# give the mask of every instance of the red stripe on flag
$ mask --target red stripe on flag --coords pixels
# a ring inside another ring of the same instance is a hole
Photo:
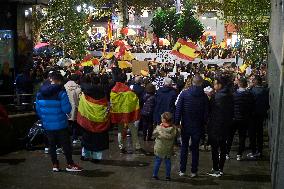
[[[109,119],[105,122],[94,122],[89,120],[85,117],[80,114],[80,112],[78,112],[77,117],[77,122],[80,126],[89,131],[95,133],[100,133],[105,131],[109,129],[110,125],[110,119]]]
[[[196,49],[198,47],[192,42],[188,42],[182,39],[179,39],[178,42],[179,43],[183,45],[185,45],[193,49]]]
[[[195,58],[182,54],[176,50],[172,50],[171,53],[172,54],[182,59],[184,59],[190,61],[194,61],[195,59]]]
[[[135,111],[128,113],[111,113],[111,122],[115,124],[125,124],[134,122],[140,119],[140,110],[135,110]]]
[[[103,106],[107,106],[108,104],[108,102],[106,98],[100,99],[101,100],[96,100],[93,98],[86,95],[85,94],[85,99],[90,102],[94,104],[102,105]]]
[[[128,92],[132,90],[126,85],[120,82],[117,82],[115,86],[113,87],[112,92],[118,93],[119,92]]]

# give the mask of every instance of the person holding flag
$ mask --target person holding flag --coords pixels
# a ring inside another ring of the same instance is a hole
[[[127,79],[125,74],[120,73],[116,81],[115,85],[111,91],[110,97],[111,107],[111,122],[118,125],[118,139],[119,147],[122,153],[127,153],[125,146],[126,137],[127,133],[127,129],[129,128],[131,132],[132,142],[136,153],[145,153],[145,151],[141,148],[138,136],[138,127],[135,127],[134,122],[140,120],[140,114],[139,99],[135,93],[125,84]]]
[[[78,124],[83,128],[82,139],[82,153],[81,160],[85,161],[90,160],[96,162],[100,161],[102,158],[102,151],[109,148],[109,134],[108,134],[110,123],[109,104],[105,93],[98,76],[93,76],[87,75],[83,78],[81,86],[83,94],[81,95],[79,103],[77,119]]]

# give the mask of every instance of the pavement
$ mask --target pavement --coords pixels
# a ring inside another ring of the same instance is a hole
[[[101,163],[84,162],[80,161],[80,147],[75,147],[73,153],[74,161],[79,163],[85,170],[79,173],[70,173],[66,172],[52,173],[49,155],[44,154],[42,150],[28,151],[17,151],[6,155],[0,156],[0,189],[101,189],[172,189],[186,189],[190,188],[207,189],[267,189],[271,188],[269,164],[269,152],[266,144],[265,157],[258,161],[236,161],[235,159],[237,146],[233,146],[232,159],[226,162],[224,172],[224,176],[220,178],[215,178],[209,177],[206,173],[212,169],[211,152],[207,151],[200,151],[200,157],[199,176],[193,179],[186,177],[178,177],[179,163],[179,147],[174,147],[177,155],[172,158],[172,181],[165,181],[165,166],[162,164],[159,175],[161,180],[157,181],[151,179],[154,158],[153,153],[153,142],[140,142],[147,152],[146,155],[130,154],[120,154],[118,148],[116,136],[115,132],[110,132],[110,149],[104,152],[104,159]],[[61,168],[64,168],[65,164],[64,156],[62,154],[58,156],[61,163]],[[191,158],[189,154],[188,173],[190,169]]]

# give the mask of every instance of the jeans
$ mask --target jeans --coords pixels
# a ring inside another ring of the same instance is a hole
[[[180,171],[184,173],[186,172],[186,168],[188,156],[189,144],[189,140],[191,139],[192,162],[192,166],[191,171],[192,173],[196,173],[198,172],[199,158],[199,144],[201,136],[201,131],[191,131],[193,132],[185,133],[182,132],[181,138],[182,136],[182,141],[180,159]]]
[[[98,152],[89,151],[87,150],[83,147],[82,150],[82,155],[83,157],[97,160],[102,160],[102,156],[103,152],[102,151]]]
[[[164,159],[158,156],[155,157],[154,167],[153,176],[158,176],[159,169],[161,164],[163,160]],[[171,173],[171,159],[169,158],[164,158],[165,162],[166,170],[166,177],[170,177]]]
[[[211,145],[212,157],[213,164],[213,168],[215,171],[219,171],[219,170],[223,171],[224,166],[226,159],[227,148],[226,140],[210,140]],[[220,157],[219,154],[219,149],[220,151]]]
[[[53,164],[58,164],[57,156],[56,151],[56,147],[57,145],[62,147],[64,152],[67,163],[69,165],[74,163],[72,159],[72,150],[69,133],[67,128],[65,129],[58,130],[52,131],[47,131],[47,135],[49,144],[49,151],[51,158]]]
[[[265,119],[264,116],[258,115],[260,116],[255,116],[253,117],[253,121],[249,128],[250,148],[251,147],[253,153],[260,152],[258,153],[262,154],[263,148],[263,134],[264,130],[263,128]]]
[[[242,155],[245,150],[245,144],[247,132],[248,126],[250,122],[248,121],[250,120],[245,120],[241,121],[234,121],[234,123],[230,129],[230,131],[227,143],[227,154],[230,154],[231,148],[233,142],[234,136],[237,130],[238,130],[239,138],[239,144],[238,155]]]
[[[118,140],[119,148],[121,149],[125,148],[126,144],[125,145],[126,141],[127,128],[129,128],[131,132],[132,143],[134,148],[136,150],[141,148],[138,136],[138,132],[139,122],[134,122],[136,123],[130,123],[127,125],[123,124],[119,124],[118,127]]]

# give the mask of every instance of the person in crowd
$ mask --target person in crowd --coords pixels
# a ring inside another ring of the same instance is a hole
[[[182,92],[177,103],[175,115],[175,124],[179,126],[181,122],[181,131],[182,143],[180,155],[180,170],[179,175],[184,176],[186,172],[186,168],[188,156],[189,145],[189,141],[191,138],[192,161],[191,176],[192,178],[196,177],[198,172],[199,156],[199,144],[202,132],[202,128],[206,121],[208,113],[208,98],[205,94],[202,87],[203,80],[201,76],[198,75],[193,78],[192,83],[192,87]]]
[[[153,83],[156,87],[156,90],[158,90],[164,86],[165,80],[164,82],[165,78],[165,72],[164,71],[160,71],[160,73],[158,73],[156,78],[155,79]]]
[[[229,156],[234,137],[234,136],[237,130],[238,131],[239,137],[239,147],[237,156],[237,160],[240,161],[243,159],[243,153],[245,149],[245,144],[248,128],[251,123],[251,118],[253,110],[254,102],[253,96],[251,92],[247,89],[248,86],[246,78],[241,78],[238,82],[239,89],[238,87],[237,91],[233,94],[234,100],[234,118],[233,116],[234,121],[233,124],[229,130],[229,134],[227,144],[227,159],[229,159]]]
[[[231,92],[230,83],[230,78],[227,76],[219,76],[214,82],[214,88],[216,92],[215,95],[212,96],[211,101],[210,113],[208,127],[208,132],[209,142],[211,145],[211,149],[213,165],[213,169],[207,174],[215,177],[220,177],[223,173],[224,164],[226,160],[227,146],[226,142],[228,138],[228,131],[232,124],[234,111],[233,96]]]
[[[141,110],[143,106],[143,97],[145,93],[145,87],[142,86],[143,79],[139,76],[136,76],[134,79],[134,84],[130,86],[131,90],[136,94],[139,100],[139,104]],[[134,122],[135,127],[139,128],[137,129],[139,130],[140,120],[138,120]]]
[[[34,88],[32,79],[31,74],[32,76],[32,71],[27,67],[25,67],[21,73],[17,75],[16,79],[15,80],[16,87],[16,91],[18,95],[29,94],[33,94],[33,90]],[[29,96],[20,96],[20,102],[23,103],[30,103],[31,97]]]
[[[66,90],[69,99],[70,105],[71,103],[72,108],[71,112],[69,116],[69,125],[71,126],[72,130],[72,137],[73,145],[79,144],[80,142],[79,137],[78,139],[79,131],[79,130],[77,122],[77,116],[79,101],[79,96],[81,92],[81,89],[78,83],[79,83],[79,76],[75,74],[74,74],[69,77],[69,80],[64,86]]]
[[[154,118],[154,123],[156,124],[160,124],[161,122],[161,115],[165,112],[169,112],[173,114],[174,116],[175,110],[175,102],[177,98],[177,94],[175,89],[172,86],[173,82],[171,78],[165,78],[164,81],[164,86],[157,91],[155,99]]]
[[[85,161],[90,160],[94,162],[98,162],[102,159],[103,151],[109,149],[109,137],[108,130],[109,132],[110,122],[109,105],[104,89],[101,84],[100,79],[97,75],[91,77],[87,74],[83,80],[82,87],[82,94],[79,103],[77,120],[79,125],[82,127],[82,153],[81,160]]]
[[[127,130],[129,128],[131,132],[132,142],[134,149],[136,153],[144,154],[145,152],[141,147],[138,136],[138,127],[134,126],[134,122],[140,120],[140,112],[139,99],[137,96],[125,83],[127,79],[125,74],[119,74],[119,76],[116,76],[116,85],[112,88],[110,96],[111,110],[111,122],[118,125],[118,139],[119,147],[122,153],[127,153],[125,142],[126,142]]]
[[[145,89],[146,93],[143,98],[143,103],[144,101],[143,107],[141,111],[141,119],[143,126],[143,131],[144,141],[152,141],[153,125],[153,118],[155,103],[155,95],[156,89],[154,85],[152,84],[147,84]]]
[[[154,137],[156,138],[155,141],[154,149],[155,159],[154,165],[153,176],[152,178],[157,180],[159,179],[158,174],[160,166],[163,160],[165,161],[166,171],[166,180],[169,181],[171,180],[171,156],[172,156],[174,152],[173,153],[174,142],[178,132],[177,128],[173,125],[173,116],[170,112],[166,112],[161,115],[161,117],[162,123],[158,126],[156,128],[153,133]]]
[[[262,79],[260,76],[256,76],[253,80],[253,86],[251,89],[252,95],[253,93],[255,103],[254,104],[252,120],[252,124],[250,124],[249,131],[249,135],[251,148],[252,152],[248,154],[247,155],[248,158],[252,158],[253,159],[262,157],[263,153],[263,129],[265,120],[267,117],[267,113],[269,109],[269,92],[267,88],[263,87],[262,83]]]
[[[57,72],[53,72],[50,76],[50,82],[42,86],[37,94],[36,101],[36,111],[42,122],[43,126],[47,133],[49,144],[49,151],[53,165],[53,171],[56,172],[60,171],[59,162],[57,158],[56,149],[56,145],[62,146],[63,148],[67,163],[66,171],[82,171],[82,168],[77,165],[73,162],[72,155],[72,147],[70,141],[70,137],[68,131],[68,119],[67,115],[71,112],[72,108],[68,98],[68,96],[63,86],[63,78],[61,74]]]

